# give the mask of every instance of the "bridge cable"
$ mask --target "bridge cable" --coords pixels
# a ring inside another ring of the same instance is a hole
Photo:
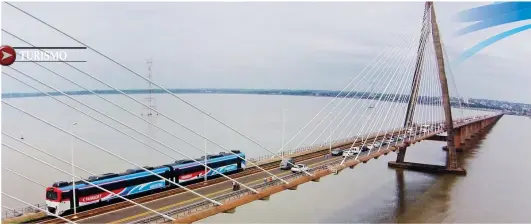
[[[170,132],[161,128],[157,125],[137,115],[117,104],[113,102],[106,99],[93,91],[86,88],[58,73],[32,60],[33,63],[58,76],[68,81],[73,84],[86,90],[94,94],[100,98],[127,112],[140,119],[169,134],[187,144],[197,149],[200,149],[193,145],[185,140]],[[246,161],[255,166],[259,169],[278,179],[281,179],[284,183],[288,183],[284,180],[283,180],[270,172],[260,167],[253,162],[246,159],[242,157],[223,146],[213,141],[201,134],[196,132],[184,125],[167,116],[159,111],[153,108],[154,111],[184,128],[193,133],[213,144],[238,157]],[[9,32],[3,29],[1,30],[20,40],[30,45],[36,47],[32,44]],[[60,61],[79,71],[88,75],[88,74],[69,64],[61,60]],[[133,98],[128,95],[125,95],[136,102],[146,106],[145,104]],[[47,54],[48,52],[40,50]],[[199,150],[203,151],[203,149]]]
[[[377,105],[379,105],[383,96],[386,94],[390,86],[390,85],[394,80],[397,74],[397,72],[400,67],[397,67],[393,73],[392,76],[387,83],[387,84],[384,89],[377,102]],[[353,148],[358,139],[360,135],[365,129],[368,123],[370,122],[372,117],[375,112],[374,110],[369,114],[369,118],[365,120],[364,124],[358,132],[354,141],[350,148]],[[397,66],[402,62],[404,61],[407,55],[402,53],[402,54],[392,66]],[[412,48],[414,47],[414,43],[412,42],[409,47],[406,51],[407,52]],[[340,164],[342,165],[347,158],[348,157],[345,157]],[[357,126],[361,120],[361,119],[356,122],[355,128]],[[368,110],[368,106],[364,110],[364,114]],[[360,154],[356,154],[358,155],[355,157],[356,161]],[[362,148],[364,147],[363,145]]]
[[[100,55],[130,72],[134,74],[138,77],[156,86],[182,102],[200,112],[240,135],[253,143],[258,146],[268,151],[279,158],[283,159],[285,158],[270,150],[261,144],[254,140],[220,120],[214,117],[209,113],[208,113],[189,102],[179,97],[167,89],[154,82],[151,80],[147,79],[141,75],[106,55],[88,45],[69,35],[57,28],[44,21],[17,7],[8,2],[5,3],[9,5],[42,23],[66,36],[84,46],[96,53]],[[92,78],[113,89],[118,91],[131,99],[136,100],[123,92],[109,85],[90,75],[88,75]],[[197,135],[205,139],[206,138],[192,130],[183,125],[178,124]],[[62,62],[74,68],[75,67],[64,61]],[[161,113],[154,109],[157,113],[161,114]],[[309,175],[311,176],[311,174],[304,171]],[[166,115],[165,117],[169,119]]]
[[[314,144],[328,129],[332,124],[332,122],[336,120],[343,111],[353,100],[349,100],[345,106],[341,109],[332,121],[330,121],[326,127],[322,129],[320,134],[316,137],[315,137],[313,142],[310,145]],[[359,102],[363,102],[366,100],[356,100],[356,102],[351,108],[346,115],[345,115],[336,128],[340,126],[348,116],[352,110],[352,109],[356,108],[356,106]],[[373,94],[373,90],[372,90],[368,92],[364,92],[362,96],[359,98],[364,99],[365,97],[370,98]],[[351,118],[356,117],[357,113],[362,109],[360,108],[359,107],[355,115],[351,116]],[[378,72],[378,77],[386,73],[384,72]],[[310,135],[306,136],[308,137],[319,127],[317,126],[316,126]],[[378,69],[374,72],[376,72],[382,67],[378,67]],[[366,77],[370,78],[370,75]],[[362,83],[361,81],[358,83]],[[325,119],[321,120],[324,121]]]
[[[347,103],[340,111],[335,117],[335,118],[331,120],[321,132],[318,137],[314,138],[315,140],[310,144],[314,144],[321,135],[331,126],[333,121],[335,121],[344,110],[353,101],[351,100],[347,102]],[[348,95],[344,96],[346,97],[343,97],[333,110],[327,114],[323,120],[312,130],[310,134],[307,135],[305,139],[300,142],[299,146],[303,142],[322,124],[326,119],[341,103]],[[332,132],[332,134],[336,132],[336,131],[339,127],[344,121],[347,116],[351,113],[353,108],[355,108],[358,103],[363,100],[356,100],[356,102],[351,108]],[[392,53],[390,54],[386,53],[386,55],[384,63],[389,57],[392,54],[399,53],[398,48],[396,48],[389,52]],[[364,99],[365,98],[367,94],[369,94],[368,98],[369,97],[371,96],[373,91],[372,90],[369,92],[365,92],[361,95],[360,99]],[[373,72],[374,67],[376,66],[372,66],[369,72]],[[354,86],[349,92],[349,95],[355,88]],[[352,120],[356,115],[352,116],[351,117],[351,122]],[[381,66],[376,68],[378,71],[381,67]],[[363,82],[359,81],[358,83],[359,85]],[[383,73],[379,73],[378,78],[381,74]],[[362,79],[363,80],[365,79],[365,75]],[[370,77],[367,74],[366,77]],[[358,109],[358,113],[359,111],[361,109]],[[348,125],[346,126],[350,125],[350,121]],[[358,93],[355,94],[358,95]]]
[[[391,95],[393,91],[395,93],[408,83],[404,82],[410,77],[406,76],[397,76],[397,74],[401,74],[402,68],[400,65],[404,64],[409,65],[406,61],[408,57],[410,51],[415,52],[415,48],[414,41],[405,52],[402,52],[402,58],[397,60],[396,68],[384,89],[380,96],[379,100],[377,102],[377,106],[382,102],[382,97],[386,95]],[[361,138],[361,151],[365,146],[369,147],[366,144],[367,140],[371,137],[371,133],[373,133],[373,130],[379,122],[380,118],[381,120],[384,107],[378,106],[377,112],[372,111],[369,117],[365,122],[359,132],[360,133],[364,132],[368,123],[370,128],[367,129],[367,135]],[[389,88],[391,83],[398,83],[395,80],[395,76],[398,80],[399,85],[396,85],[390,89]],[[358,153],[354,159],[357,161],[361,153]],[[367,155],[369,155],[374,147],[370,147]],[[373,119],[373,114],[377,114],[376,119]],[[340,163],[343,164],[347,157]],[[377,133],[375,140],[379,137]],[[414,61],[410,60],[410,65]],[[354,143],[351,147],[354,147]]]
[[[361,108],[365,108],[365,112],[368,108],[367,105],[363,105],[368,102],[364,101],[363,102],[362,107],[360,107],[356,113],[352,116],[350,116],[351,118],[347,126],[348,127],[353,120],[361,110]],[[379,78],[381,74],[383,79],[384,77],[385,79],[385,74],[389,73],[389,70],[386,71],[378,72],[377,78]],[[377,101],[377,104],[374,106],[378,106],[382,100],[381,98],[382,96],[386,96],[387,95],[384,91],[384,93],[379,93],[380,95],[380,99],[375,101]],[[368,98],[370,98],[374,101],[375,100],[374,97],[370,97],[374,94],[376,94],[376,91],[373,90],[372,89]],[[389,79],[388,82],[389,83],[395,80],[392,79]],[[369,137],[371,133],[366,133],[367,137]],[[355,126],[356,127],[357,125],[361,119],[358,119],[358,121]],[[397,61],[390,64],[399,63],[398,61]],[[357,135],[355,139],[359,138],[359,135]],[[381,108],[382,107],[378,107],[378,112]],[[350,136],[352,132],[350,132],[349,135]],[[374,109],[372,112],[374,113]],[[356,142],[355,140],[354,145]],[[345,115],[348,116],[348,115],[349,114]],[[397,50],[399,49],[398,47]]]
[[[379,62],[383,59],[386,61],[391,55],[388,53],[393,52],[393,48],[390,48],[378,54],[376,58],[351,80],[347,86],[341,91],[343,91],[355,80],[369,68],[374,62]],[[357,85],[362,82],[358,82],[355,86],[351,88],[347,94],[339,100],[339,101],[329,113],[317,125],[295,148],[296,149],[322,124],[330,114],[335,111],[335,110],[346,98],[350,96],[351,92],[355,89]],[[307,127],[325,108],[332,103],[333,103],[337,96],[336,96],[327,104],[308,122],[294,135],[292,137],[286,144],[288,144],[297,137],[299,133]],[[393,42],[399,43],[400,39],[405,35],[397,37],[402,37],[397,39]],[[370,73],[374,67],[373,65],[369,71]],[[327,129],[330,125],[329,125],[323,129]],[[332,133],[335,133],[335,128],[334,130]],[[378,59],[381,55],[382,58]],[[407,32],[403,33],[407,35]],[[350,104],[350,102],[346,105]],[[358,93],[355,94],[358,95]]]
[[[403,87],[407,85],[407,81],[411,78],[408,74],[414,74],[409,72],[405,73],[409,67],[413,65],[413,63],[411,60],[410,63],[406,63],[405,62],[406,66],[400,67],[395,71],[401,74],[406,74],[406,76],[400,80],[399,84],[396,87],[394,93],[390,94],[386,94],[387,98],[383,101],[389,101],[393,97],[395,100],[397,95],[399,95],[399,91],[403,89]],[[374,133],[374,128],[379,127],[378,131],[375,136],[378,136],[379,136],[388,117],[390,110],[394,106],[390,103],[383,119],[382,118],[384,110],[384,107],[379,108],[378,114],[376,122],[372,122],[369,133]],[[374,143],[379,139],[377,137],[369,144],[373,146],[372,147],[367,154],[368,156],[374,148]],[[370,136],[366,136],[366,138],[361,140],[363,141],[361,145],[366,145],[367,141]],[[405,56],[409,55],[410,52],[405,52]],[[382,147],[381,143],[379,148],[378,146],[378,152]],[[387,130],[384,135],[385,137],[387,134]],[[380,126],[380,120],[383,120]],[[415,53],[414,48],[412,53]],[[396,83],[394,80],[392,82]],[[403,59],[406,60],[407,58]]]
[[[42,149],[30,144],[4,132],[2,132],[2,135],[4,135],[16,141],[36,150],[50,157],[60,161],[68,165],[73,166],[76,168],[85,172],[92,175],[98,175],[94,173],[70,162],[60,158]],[[19,174],[14,171],[7,169],[9,168],[1,167],[8,170],[18,175],[19,176],[38,184],[44,187],[47,187],[41,183],[36,182],[27,177],[26,177],[21,174]],[[139,204],[134,201],[130,199],[125,198],[125,201],[135,204]],[[68,175],[72,176],[72,173]],[[114,196],[117,193],[113,193]]]
[[[447,62],[448,66],[448,73],[451,78],[453,86],[454,86],[458,99],[461,116],[464,117],[464,113],[462,103],[462,99],[459,93],[458,88],[456,84],[456,78],[453,74],[452,65],[450,62],[447,51],[445,46],[441,41],[441,47],[443,55],[443,56]]]
[[[120,159],[140,168],[141,169],[158,177],[167,181],[188,191],[217,205],[221,205],[222,204],[202,195],[192,190],[172,181],[141,166],[122,157],[102,147],[82,138],[63,129],[37,116],[30,113],[11,104],[3,100],[2,99],[2,103],[17,110],[30,116],[48,125],[82,141],[88,144]]]
[[[400,114],[401,109],[398,108],[403,108],[408,105],[403,103],[404,102],[409,102],[410,98],[413,97],[409,94],[405,93],[402,94],[400,94],[400,96],[397,102],[399,102],[394,105],[392,116],[390,117],[395,117]],[[382,141],[386,142],[388,133],[390,133],[390,135],[389,139],[393,139],[395,135],[398,136],[402,136],[402,131],[407,132],[407,130],[409,126],[405,127],[402,126],[404,125],[399,125],[390,130],[386,131],[382,139]],[[420,69],[420,64],[418,64],[414,65],[412,60],[410,66],[407,67],[412,70],[407,70],[405,71],[409,74],[413,74],[415,70],[416,69]],[[393,142],[389,142],[385,144],[387,145],[385,148],[386,150],[390,148],[392,144],[393,145],[395,146],[398,144],[398,140]],[[427,25],[429,21],[427,20],[423,20],[423,27]],[[404,113],[404,117],[407,112],[407,108],[405,108]],[[399,117],[394,119],[401,121],[399,120],[403,117],[399,116]],[[384,147],[381,147],[377,150],[379,151]],[[424,31],[429,32],[429,28]],[[416,53],[414,57],[416,61]],[[422,34],[421,32],[421,36],[423,36]],[[413,109],[415,108],[411,108],[409,109]]]
[[[350,123],[355,117],[356,116],[352,116],[351,119],[352,120],[348,123],[350,124]],[[415,34],[415,38],[411,41],[414,41],[418,38]],[[425,26],[425,22],[424,20],[422,26],[424,27]],[[348,135],[350,136],[352,132],[351,130]],[[357,122],[356,125],[357,127]],[[422,28],[421,30],[423,30]],[[358,121],[359,123],[359,120]]]
[[[6,170],[14,174],[27,180],[43,187],[46,188],[47,186],[30,178],[26,177],[23,175],[6,167],[2,166],[1,167],[1,168]]]
[[[420,83],[421,86],[417,101],[417,104],[414,110],[419,112],[417,115],[418,122],[421,126],[427,125],[429,121],[429,110],[421,107],[425,107],[425,102],[429,92],[431,82],[430,81],[432,68],[431,57],[428,56],[427,63],[423,63],[422,72],[425,77]],[[427,41],[428,47],[427,51],[429,56],[431,54],[431,38]],[[423,138],[429,133],[429,128],[426,128],[426,132],[422,133]]]
[[[138,133],[160,144],[183,156],[188,158],[197,163],[205,167],[210,169],[218,174],[235,182],[242,185],[255,193],[259,193],[257,191],[233,179],[203,163],[198,161],[187,155],[155,139],[120,121],[119,121],[112,117],[66,94],[60,90],[56,88],[46,84],[16,69],[10,68],[29,78],[43,85],[56,91],[82,105],[89,108],[122,125],[133,131]],[[176,158],[164,152],[163,152],[147,143],[138,139],[111,125],[106,123],[100,119],[96,118],[85,112],[60,100],[56,97],[18,79],[9,74],[2,72],[2,73],[19,82],[40,92],[69,107],[87,116],[98,122],[103,124],[144,145],[155,150],[160,153],[167,156],[172,159],[177,160]],[[198,149],[200,148],[191,143],[189,144]]]
[[[387,84],[384,90],[384,93],[388,91],[390,83],[394,81],[394,76],[395,78],[398,70],[399,72],[399,69],[395,69],[395,71],[392,77]],[[364,131],[366,126],[370,119],[367,119],[363,126],[361,128],[356,136],[356,140],[360,137],[359,134],[360,134]],[[411,40],[410,46],[407,48],[406,52],[408,52],[414,47],[414,43],[417,38],[414,38],[412,42]],[[399,63],[404,60],[406,55],[408,55],[401,52],[401,56],[400,59],[398,59],[397,63]],[[356,123],[355,127],[357,127],[357,126],[361,120],[358,120]],[[383,95],[381,95],[379,100],[381,100],[381,99]],[[351,148],[354,147],[354,144],[352,144]],[[357,159],[359,155],[359,153],[357,157],[356,155],[356,159]],[[372,117],[373,111],[370,116]],[[342,164],[344,162],[343,160]],[[367,110],[366,108],[365,111]],[[363,136],[362,139],[364,138]]]
[[[122,199],[135,204],[136,205],[155,213],[156,214],[162,215],[174,221],[176,219],[172,219],[172,218],[147,207],[139,203],[137,203],[131,200],[129,200],[122,196],[106,189],[83,179],[81,177],[73,175],[73,174],[58,168],[57,167],[39,159],[35,157],[25,153],[3,142],[2,141],[2,145],[11,149],[17,152],[33,159],[55,169],[68,175],[73,176],[88,184],[106,192],[114,195]],[[30,179],[26,177],[25,177],[23,178]]]

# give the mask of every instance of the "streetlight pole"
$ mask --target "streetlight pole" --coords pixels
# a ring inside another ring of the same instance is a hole
[[[282,126],[281,141],[282,141],[281,150],[285,149],[284,148],[284,146],[285,138],[284,140],[285,130],[285,115],[284,113],[286,109],[283,108],[282,111]]]
[[[332,128],[332,122],[331,120],[329,127],[329,148],[331,154],[332,152],[332,131],[331,126]]]
[[[77,218],[76,213],[76,191],[75,184],[75,180],[74,157],[74,126],[77,125],[77,122],[73,122],[71,128],[72,137],[71,140],[71,162],[72,168],[71,166],[72,172],[72,182],[73,190],[72,188],[73,196],[73,202],[74,214],[74,218]]]
[[[204,118],[204,152],[204,173],[205,171],[204,178],[204,184],[208,183],[207,182],[207,172],[208,174],[207,165],[207,142],[206,138],[207,128],[207,116],[205,113]]]

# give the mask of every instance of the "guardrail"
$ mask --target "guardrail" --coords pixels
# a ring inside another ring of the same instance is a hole
[[[10,218],[19,217],[23,215],[33,213],[38,213],[42,211],[36,208],[46,209],[46,207],[47,207],[45,203],[41,203],[39,204],[35,204],[34,206],[38,208],[30,207],[21,208],[13,209],[4,209],[4,211],[2,213],[2,220],[5,219]]]
[[[170,217],[177,218],[185,217],[197,212],[198,212],[217,206],[208,200],[198,202],[182,207],[165,212],[163,213]],[[213,198],[211,199],[219,202],[224,203],[240,198],[247,195],[253,194],[253,192],[245,188],[241,190],[235,191],[222,195]],[[149,217],[144,218],[131,223],[137,224],[146,223],[163,223],[173,221],[171,220],[159,215],[154,215]],[[251,186],[250,187],[259,191],[263,190],[266,188],[284,184],[280,179],[276,179]],[[321,170],[332,169],[334,165],[340,164],[340,161],[331,161],[331,162],[317,166],[308,170],[311,174]],[[286,176],[281,179],[288,181],[296,179],[307,174],[302,172],[300,173],[294,173]],[[353,157],[347,160],[355,159]]]
[[[165,212],[164,212],[167,216],[175,218],[180,218],[188,216],[194,213],[215,207],[216,205],[209,201],[201,201],[182,207]],[[253,193],[247,189],[244,189],[235,191],[212,198],[214,200],[223,203],[234,200]],[[329,169],[333,174],[336,170],[335,167],[340,164],[340,161],[332,161],[309,169],[310,174],[319,171]],[[281,180],[277,179],[269,181],[265,180],[266,182],[250,186],[250,187],[259,191],[270,187],[285,184]],[[159,215],[154,215],[131,223],[161,223],[170,222],[171,220]],[[289,182],[291,180],[296,179],[306,174],[301,172],[301,173],[290,174],[282,178],[284,180]],[[293,153],[304,151],[311,149],[316,149],[331,144],[329,143],[325,144],[321,144],[316,147],[307,147],[298,149]],[[456,121],[463,121],[469,119],[475,120],[473,116],[457,119]],[[355,137],[341,140],[342,141],[335,141],[335,143],[351,141],[355,139]],[[263,160],[272,158],[270,156],[260,156]],[[355,159],[354,157],[346,159],[349,160]],[[440,123],[438,122],[433,122],[432,124]]]
[[[306,146],[293,150],[280,152],[279,154],[283,157],[307,151],[316,150],[329,145],[335,145],[341,143],[345,143],[353,141],[357,138],[358,139],[363,139],[371,136],[374,133],[370,133],[363,136],[357,136],[341,139],[336,140],[331,142],[326,142],[319,144],[310,146]],[[37,213],[41,211],[32,207],[25,207],[27,208],[9,209],[5,209],[2,213],[2,220],[9,218],[19,217],[26,214],[33,213]],[[181,208],[185,210],[186,214],[181,216],[188,215],[196,211],[188,206],[195,206],[201,210],[205,209],[203,207],[207,206],[207,208],[214,206],[212,203],[206,202],[200,202]],[[270,154],[248,159],[253,162],[259,162],[269,160],[276,155]],[[236,198],[246,195],[251,192],[246,189],[242,189],[244,190],[237,191],[228,195],[240,195]],[[474,120],[475,116],[469,116],[463,118],[457,119],[455,122],[459,123],[468,119]],[[273,180],[274,185],[273,186],[270,182],[262,184],[267,187],[274,186],[279,183],[283,183],[279,180]],[[44,209],[47,207],[45,203],[40,203],[33,206]],[[392,129],[385,131],[381,131],[381,133],[387,133],[391,132],[396,129]],[[298,176],[294,174],[286,177],[286,178],[293,179],[293,176]],[[183,212],[176,211],[177,217]],[[259,185],[255,187],[263,188],[264,187]],[[434,122],[430,124],[440,123],[438,122]],[[204,205],[201,203],[206,203],[209,205]],[[242,191],[247,192],[243,195]],[[328,164],[324,164],[326,165],[321,166],[328,166]],[[499,114],[497,114],[490,116],[495,116]],[[226,196],[219,196],[224,198]],[[222,200],[226,200],[225,198]]]

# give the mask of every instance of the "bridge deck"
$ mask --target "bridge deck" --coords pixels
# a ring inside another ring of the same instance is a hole
[[[155,216],[154,212],[147,211],[143,208],[136,206],[130,206],[128,207],[78,220],[75,222],[84,223],[129,223]],[[189,192],[183,192],[177,194],[168,196],[148,202],[143,205],[160,212],[165,212],[172,211],[179,208],[183,208],[205,200]],[[332,157],[323,155],[328,155],[328,149],[320,149],[323,153],[315,157],[303,158],[304,154],[315,153],[315,151],[303,152],[294,155],[297,163],[303,163],[307,165],[311,168],[318,168],[322,170],[325,165],[335,164],[339,164],[343,158],[342,156]],[[219,183],[209,185],[196,189],[196,191],[210,198],[214,198],[220,196],[225,195],[232,192],[232,182],[226,180]],[[268,174],[262,172],[252,174],[236,178],[240,182],[249,186],[253,186],[264,183]],[[274,166],[270,166],[267,170],[282,178],[293,176],[292,172],[278,169],[278,165]],[[412,142],[421,141],[444,132],[442,129],[425,135],[421,134],[412,139]],[[369,159],[382,153],[375,150],[374,149],[369,156],[367,152],[362,152],[359,157],[361,159],[364,157]],[[460,121],[455,121],[455,128],[466,125],[476,121],[464,122]],[[188,215],[190,211],[178,215],[179,218]],[[334,147],[337,148],[349,148],[350,144],[346,146]],[[396,150],[396,147],[389,147],[390,150],[385,151]],[[355,145],[359,146],[362,142],[358,141]],[[384,133],[376,138],[380,140]],[[385,145],[382,150],[388,148]]]

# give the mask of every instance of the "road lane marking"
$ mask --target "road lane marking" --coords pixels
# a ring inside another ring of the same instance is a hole
[[[174,207],[179,206],[183,204],[199,200],[202,198],[196,197],[191,199],[190,199],[174,204],[162,207],[154,210],[158,212],[162,212],[162,210],[165,210]],[[153,212],[145,212],[139,214],[111,222],[113,224],[118,223],[122,223],[126,221],[138,218],[142,216],[145,216],[149,214],[153,214]],[[339,160],[339,158],[337,157],[331,157],[331,159],[327,159],[307,166],[312,167],[314,167],[326,162],[330,162],[334,160]],[[233,190],[230,188],[226,188],[228,189],[221,190],[204,195],[204,196],[208,197],[217,194]],[[257,182],[263,181],[262,179],[258,179],[250,182],[247,182],[246,185],[253,184]],[[287,171],[280,173],[277,175],[282,175],[283,177],[287,174],[292,172],[290,171]]]

